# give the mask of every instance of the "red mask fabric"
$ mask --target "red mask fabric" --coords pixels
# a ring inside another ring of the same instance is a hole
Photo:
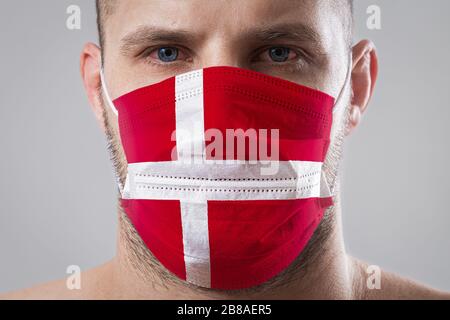
[[[231,290],[248,288],[266,282],[288,267],[302,252],[318,226],[326,209],[333,204],[329,188],[324,178],[323,165],[329,145],[335,99],[327,94],[292,82],[245,69],[218,66],[186,73],[128,93],[113,100],[109,99],[104,81],[103,86],[109,104],[117,115],[121,140],[128,164],[128,173],[121,193],[124,210],[148,248],[164,267],[181,279],[202,287]]]

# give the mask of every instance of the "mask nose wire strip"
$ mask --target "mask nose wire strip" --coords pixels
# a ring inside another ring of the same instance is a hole
[[[352,52],[350,51],[348,58],[348,66],[346,76],[343,87],[341,88],[340,92],[335,101],[334,107],[333,110],[333,115],[337,110],[336,106],[337,107],[344,93],[344,91],[351,78],[351,73],[352,67],[351,69],[352,59]]]
[[[118,112],[113,103],[108,92],[104,75],[103,66],[100,71],[101,85],[104,96],[105,94],[106,102],[112,110],[115,115],[118,116]],[[114,165],[115,160],[114,162],[115,157],[113,153],[112,146],[109,146],[108,149],[110,158],[113,164],[113,170],[121,198],[123,198],[123,192],[124,188],[123,184],[122,184],[118,173]],[[112,143],[109,140],[108,143]]]

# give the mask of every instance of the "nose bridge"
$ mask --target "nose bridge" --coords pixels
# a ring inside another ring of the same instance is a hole
[[[233,39],[229,37],[222,33],[217,33],[208,39],[201,53],[201,67],[204,68],[215,66],[227,66],[238,67],[242,68],[245,64],[245,60],[244,50],[240,50],[239,44]]]

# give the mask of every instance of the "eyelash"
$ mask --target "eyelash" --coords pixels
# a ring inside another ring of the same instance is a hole
[[[298,70],[301,64],[302,66],[306,63],[310,62],[309,56],[302,50],[298,48],[294,48],[288,45],[273,45],[264,47],[256,52],[255,56],[259,57],[260,55],[265,53],[268,54],[268,50],[275,47],[280,47],[287,48],[296,54],[296,56],[294,59],[283,62],[279,62],[271,61],[273,62],[261,61],[257,61],[254,63],[268,65],[272,67],[285,68],[295,69]]]
[[[290,61],[282,62],[277,62],[253,61],[252,63],[269,65],[271,67],[276,67],[280,68],[287,67],[293,71],[297,71],[303,67],[305,63],[310,62],[309,57],[303,50],[295,48],[285,45],[273,45],[262,48],[255,52],[255,56],[258,57],[262,54],[266,53],[270,48],[277,47],[283,47],[288,49],[296,54],[296,57]],[[189,49],[180,46],[174,45],[161,45],[157,46],[151,47],[145,49],[139,56],[139,58],[142,58],[146,63],[157,66],[164,67],[174,66],[178,64],[187,61],[185,60],[178,60],[170,62],[155,62],[154,59],[150,58],[151,54],[160,49],[166,47],[171,47],[175,48],[181,52],[185,51],[185,50],[189,52]],[[252,57],[251,61],[254,59]]]
[[[185,50],[190,51],[187,49],[179,46],[173,45],[158,45],[160,46],[150,47],[145,49],[139,56],[140,58],[144,59],[144,61],[150,64],[152,64],[160,66],[166,66],[170,65],[175,64],[183,61],[178,60],[171,62],[154,62],[150,57],[151,54],[157,50],[161,48],[167,47],[171,47],[175,48],[181,52]]]

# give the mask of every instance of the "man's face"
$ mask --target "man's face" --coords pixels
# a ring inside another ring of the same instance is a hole
[[[86,44],[81,55],[81,73],[92,109],[103,131],[107,134],[113,161],[121,183],[125,182],[128,167],[119,136],[118,119],[106,102],[105,90],[101,90],[101,59],[103,55],[104,82],[112,99],[182,73],[214,66],[232,66],[251,70],[287,80],[324,92],[336,98],[333,115],[329,148],[323,166],[324,175],[335,196],[335,204],[339,201],[337,174],[344,136],[349,133],[358,125],[371,97],[377,77],[378,67],[376,49],[370,40],[362,40],[350,49],[352,17],[349,0],[156,0],[107,0],[98,2],[102,9],[102,49],[92,43]],[[133,227],[123,209],[119,205],[120,237],[119,246],[135,268],[145,277],[157,274],[157,278],[169,280],[175,278],[159,265]],[[292,275],[308,268],[302,268],[319,257],[324,257],[322,248],[339,234],[339,205],[329,207],[304,251],[289,268],[267,286],[286,283]]]
[[[330,3],[335,1],[299,0],[191,0],[187,1],[171,0],[118,0],[114,12],[108,19],[104,27],[106,37],[104,50],[105,62],[105,71],[112,96],[114,98],[140,87],[155,83],[169,77],[192,70],[219,65],[234,66],[257,71],[289,80],[324,91],[336,97],[342,87],[347,65],[347,54],[346,31],[343,25],[342,15]]]
[[[344,5],[345,1],[289,0],[191,0],[187,1],[171,0],[119,0],[114,2],[113,12],[106,20],[103,27],[105,35],[103,51],[105,73],[110,93],[113,99],[138,88],[152,84],[181,73],[212,66],[232,66],[249,69],[288,80],[317,89],[337,97],[342,89],[348,66],[348,31],[342,11],[336,8],[337,4]],[[115,118],[107,107],[108,117],[108,128],[114,141],[118,141],[117,121],[110,121]],[[342,120],[339,116],[334,119],[335,124],[331,141],[342,127]],[[121,164],[120,173],[124,176],[124,157],[121,151]]]
[[[344,86],[349,66],[349,53],[348,32],[343,15],[334,5],[342,0],[319,1],[315,0],[193,0],[186,1],[173,0],[116,0],[113,12],[104,23],[103,63],[107,86],[112,99],[137,89],[185,72],[213,66],[233,66],[256,71],[288,80],[323,91],[334,97],[338,97]],[[324,168],[328,181],[333,184],[336,172],[336,165],[339,160],[346,112],[349,100],[350,87],[348,85],[338,107],[341,111],[334,114],[331,142]],[[123,150],[120,145],[117,118],[105,104],[106,130],[111,141],[116,168],[123,183],[125,179],[127,167]],[[133,248],[132,252],[143,252],[134,243],[141,243],[135,231],[125,219],[123,225],[124,234]],[[134,259],[138,267],[153,261],[150,257],[143,257],[136,255]],[[318,228],[317,239],[325,238]]]

